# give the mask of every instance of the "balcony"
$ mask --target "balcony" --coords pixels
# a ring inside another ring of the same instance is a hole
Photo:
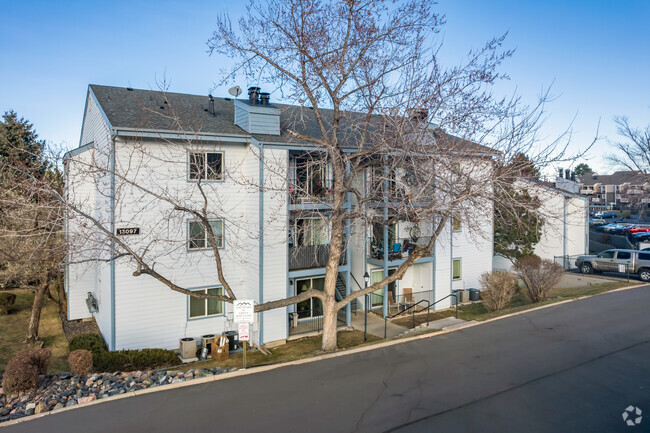
[[[332,195],[331,191],[323,187],[316,185],[312,188],[300,188],[292,184],[289,189],[289,202],[291,205],[312,204],[328,204],[332,202]]]
[[[416,246],[422,248],[426,246],[430,242],[431,238],[430,236],[426,236],[422,237],[418,237],[415,241],[411,238],[397,238],[388,252],[388,261],[407,259],[410,253],[414,250]],[[384,260],[384,253],[383,242],[378,242],[372,239],[368,239],[368,257],[377,260]],[[423,257],[431,257],[431,253],[427,252]]]
[[[585,195],[589,195],[594,193],[595,192],[591,189],[581,189],[580,192],[580,194]]]
[[[330,245],[326,244],[324,245],[289,246],[289,270],[291,271],[296,270],[318,268],[325,267],[328,261]],[[340,265],[346,265],[346,251],[344,247],[339,264]]]

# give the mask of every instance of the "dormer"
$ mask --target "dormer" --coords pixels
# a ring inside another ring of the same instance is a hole
[[[235,112],[234,113],[234,123],[251,134],[257,134],[280,135],[280,109],[270,103],[270,94],[261,92],[259,87],[250,87],[248,90],[249,99],[245,100],[238,99],[234,101]]]

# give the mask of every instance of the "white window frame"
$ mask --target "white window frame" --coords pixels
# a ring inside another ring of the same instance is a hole
[[[452,267],[451,271],[452,275],[452,281],[458,281],[462,280],[462,258],[453,258],[452,261]],[[459,275],[458,277],[454,277],[454,262],[455,262],[458,261],[459,263],[460,270]]]
[[[223,301],[215,301],[220,303],[221,307],[221,312],[213,314],[208,314],[208,299],[201,299],[204,304],[204,315],[191,316],[191,305],[192,297],[188,294],[187,309],[187,314],[188,320],[198,320],[212,317],[223,316],[225,312],[224,308],[225,306]],[[207,294],[208,290],[216,289],[218,295],[223,295],[223,286],[212,286],[203,288],[191,289],[191,291],[200,291]]]
[[[188,251],[197,251],[208,250],[210,249],[207,232],[199,220],[187,220],[187,240],[186,247]],[[203,231],[204,237],[204,247],[191,247],[192,237],[191,239],[192,232],[191,228],[193,223],[199,224]],[[217,222],[221,222],[221,241],[217,248],[221,249],[224,248],[225,242],[225,222],[223,218],[212,218],[208,220],[208,223]]]
[[[223,151],[188,151],[187,162],[187,177],[188,181],[193,182],[220,182],[224,180],[225,155]],[[220,173],[216,179],[208,179],[208,166],[207,162],[208,154],[217,154],[221,155],[221,162]],[[192,176],[191,166],[192,164],[192,155],[202,155],[204,161],[203,163],[204,171],[199,179],[193,179]]]

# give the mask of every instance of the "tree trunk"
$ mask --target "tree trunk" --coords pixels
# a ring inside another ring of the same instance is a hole
[[[27,335],[26,342],[32,343],[38,340],[38,333],[39,329],[41,312],[44,298],[49,285],[49,278],[45,278],[45,279],[38,288],[35,294]]]
[[[56,282],[58,293],[58,301],[60,313],[67,317],[67,300],[65,292],[63,277],[63,273],[59,273],[57,277],[57,284]]]
[[[334,352],[337,348],[337,312],[334,305],[335,300],[333,298],[323,302],[323,326],[322,345],[321,349],[325,352]],[[327,301],[329,305],[324,305]]]

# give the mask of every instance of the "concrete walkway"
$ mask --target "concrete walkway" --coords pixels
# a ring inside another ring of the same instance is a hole
[[[581,274],[565,272],[562,277],[558,284],[555,285],[555,288],[567,288],[567,289],[583,287],[587,286],[604,284],[613,281],[620,281],[620,279],[601,277],[603,276],[592,276]]]
[[[367,316],[367,332],[372,335],[382,338],[384,338],[384,319],[374,314],[369,312]],[[391,323],[389,320],[386,327],[386,338],[392,338],[403,334],[410,329],[409,328]],[[359,310],[356,315],[352,315],[351,327],[362,332],[364,329],[364,314],[363,310]]]

